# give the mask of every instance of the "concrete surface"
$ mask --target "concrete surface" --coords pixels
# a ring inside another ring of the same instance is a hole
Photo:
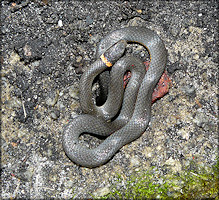
[[[1,149],[2,153],[1,162],[1,169],[2,199],[17,198],[26,199],[67,198],[91,198],[91,194],[103,195],[109,192],[110,186],[118,173],[127,178],[134,172],[140,170],[147,170],[149,166],[154,166],[162,173],[167,173],[171,170],[177,172],[182,170],[192,159],[202,166],[210,166],[216,162],[218,139],[217,133],[218,111],[217,103],[218,57],[217,45],[218,39],[218,1],[150,1],[51,1],[47,0],[23,1],[10,1],[2,0],[1,5],[1,67],[1,112]],[[151,122],[145,133],[137,140],[123,147],[106,165],[93,169],[80,167],[71,162],[65,154],[62,148],[62,136],[63,126],[80,111],[78,92],[78,81],[85,68],[95,61],[96,45],[101,38],[111,31],[123,27],[136,25],[145,26],[157,32],[164,41],[168,52],[168,60],[167,67],[173,83],[169,93],[153,105]]]

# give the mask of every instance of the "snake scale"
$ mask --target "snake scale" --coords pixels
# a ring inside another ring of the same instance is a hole
[[[127,27],[112,32],[106,36],[101,40],[97,49],[97,59],[83,74],[80,80],[80,103],[84,114],[79,115],[70,121],[64,128],[63,141],[63,148],[69,158],[78,165],[86,167],[97,167],[104,164],[111,159],[120,148],[138,138],[145,130],[150,120],[151,114],[151,107],[152,93],[166,66],[167,52],[164,43],[156,33],[149,29],[144,27]],[[107,68],[112,66],[106,102],[102,106],[97,106],[95,101],[92,97],[92,87],[95,77],[99,74],[103,73]],[[150,66],[147,72],[143,63],[138,58],[128,55],[123,56],[127,43],[134,43],[142,44],[148,51],[150,55]],[[89,133],[95,135],[105,136],[106,138],[100,145],[94,148],[89,148],[81,144],[79,138],[82,133]],[[131,71],[132,76],[125,90],[123,87],[123,79],[125,71]]]

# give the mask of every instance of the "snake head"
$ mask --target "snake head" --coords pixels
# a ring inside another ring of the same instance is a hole
[[[125,40],[121,40],[119,41],[115,44],[111,46],[111,47],[107,49],[103,55],[107,60],[109,62],[112,64],[114,64],[118,59],[119,61],[120,56],[121,58],[124,53],[127,43]]]

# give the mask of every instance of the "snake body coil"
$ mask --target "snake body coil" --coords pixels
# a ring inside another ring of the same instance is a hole
[[[68,123],[64,130],[63,141],[63,148],[70,159],[77,164],[86,167],[96,167],[105,163],[123,146],[138,138],[145,130],[150,120],[151,112],[151,101],[153,91],[164,70],[166,64],[167,54],[165,47],[161,39],[153,31],[143,27],[129,27],[114,31],[102,39],[97,50],[97,60],[82,76],[80,82],[80,100],[81,106],[85,114],[76,117]],[[102,106],[97,106],[92,99],[92,84],[95,77],[107,68],[106,62],[114,64],[110,74],[111,78],[107,100]],[[126,42],[133,42],[138,43],[146,47],[149,52],[151,60],[149,69],[145,73],[145,66],[140,60],[132,56],[125,56],[121,58],[125,48]],[[91,149],[80,144],[78,139],[82,133],[90,133],[103,136],[108,136],[98,147]],[[131,71],[132,77],[123,93],[123,77],[126,70]],[[116,115],[119,115],[114,121],[107,122]],[[100,59],[101,55],[109,61],[104,61]]]

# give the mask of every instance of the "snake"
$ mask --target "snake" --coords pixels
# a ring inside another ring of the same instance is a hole
[[[152,93],[165,68],[167,60],[167,51],[163,42],[156,32],[148,28],[141,26],[134,26],[132,27],[127,27],[116,30],[103,37],[97,47],[96,61],[87,68],[81,77],[79,85],[80,97],[80,102],[83,113],[70,120],[64,128],[62,142],[64,151],[71,161],[80,166],[84,167],[93,168],[98,167],[106,163],[125,145],[139,138],[145,131],[150,121],[151,115]],[[92,89],[95,78],[104,73],[111,67],[110,75],[110,79],[106,101],[101,105],[98,106],[93,94]],[[128,43],[136,43],[142,45],[149,52],[150,58],[150,66],[146,72],[144,63],[138,58],[125,53],[126,47]],[[98,146],[91,148],[82,143],[80,136],[87,133],[98,137],[104,137],[104,139]],[[131,78],[124,90],[123,79],[125,71],[131,71]]]

